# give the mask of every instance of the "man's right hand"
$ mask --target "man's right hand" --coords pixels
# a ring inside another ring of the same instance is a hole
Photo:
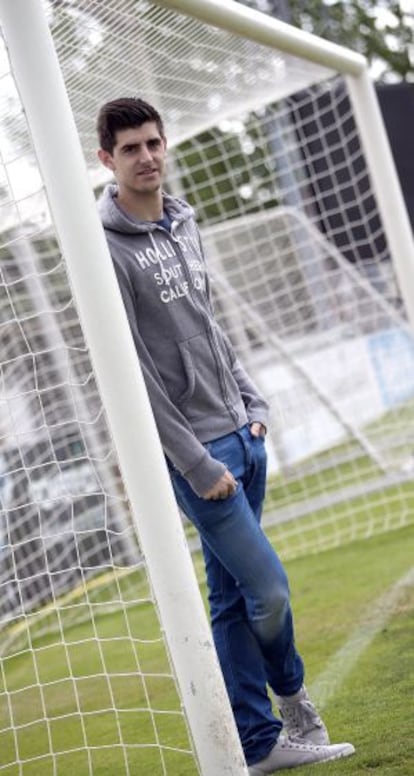
[[[203,494],[203,498],[206,500],[222,500],[227,498],[235,493],[237,486],[237,482],[230,471],[226,470],[222,476],[213,487]]]

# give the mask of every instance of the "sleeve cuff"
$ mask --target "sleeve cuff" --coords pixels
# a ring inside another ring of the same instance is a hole
[[[206,492],[219,480],[226,470],[226,466],[221,462],[211,457],[206,449],[205,454],[197,463],[193,468],[183,473],[183,475],[187,480],[197,495],[201,497]]]

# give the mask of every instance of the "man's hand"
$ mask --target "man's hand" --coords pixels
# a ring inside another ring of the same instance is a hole
[[[226,470],[222,476],[215,485],[202,495],[205,500],[221,500],[227,498],[235,493],[237,486],[237,482],[229,470]]]
[[[252,436],[257,437],[265,437],[266,433],[266,428],[259,422],[253,422],[250,426],[250,432]]]

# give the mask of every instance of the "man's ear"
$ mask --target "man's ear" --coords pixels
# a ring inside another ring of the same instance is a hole
[[[99,159],[102,164],[106,167],[112,171],[114,171],[115,167],[114,161],[112,156],[109,152],[104,150],[100,148],[97,153]]]

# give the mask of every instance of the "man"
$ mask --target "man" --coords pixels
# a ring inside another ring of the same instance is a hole
[[[259,526],[265,492],[266,456],[264,442],[268,407],[239,362],[229,341],[214,319],[203,249],[192,209],[183,201],[162,192],[167,144],[162,119],[153,107],[140,99],[122,98],[103,105],[98,117],[99,159],[113,173],[117,183],[106,186],[99,208],[178,504],[199,530],[205,560],[213,634],[228,693],[251,776],[262,776],[282,769],[346,756],[355,751],[351,744],[330,745],[327,731],[306,693],[302,660],[295,648],[287,578],[281,562]],[[268,687],[274,692],[284,723],[273,714]]]

